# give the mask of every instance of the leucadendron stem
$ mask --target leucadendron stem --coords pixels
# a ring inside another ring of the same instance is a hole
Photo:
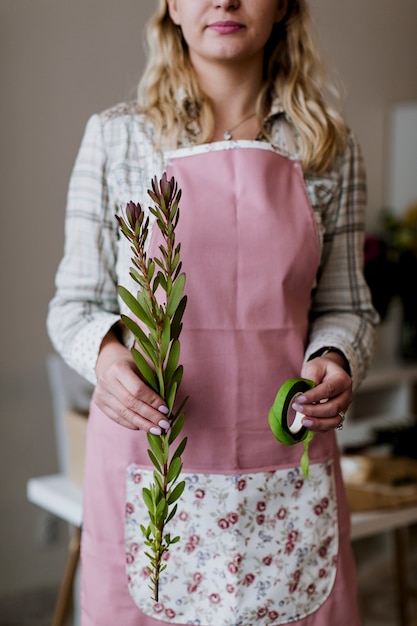
[[[124,217],[116,216],[122,233],[130,241],[132,253],[130,275],[139,286],[137,294],[133,295],[125,287],[119,287],[120,296],[130,311],[132,316],[121,315],[123,320],[134,336],[135,342],[132,354],[136,364],[146,383],[159,394],[168,407],[171,428],[160,436],[148,434],[148,455],[154,467],[153,480],[149,486],[143,489],[143,499],[148,511],[148,524],[141,526],[147,548],[146,554],[149,560],[150,586],[154,600],[158,602],[160,574],[167,567],[162,561],[163,554],[180,539],[177,535],[173,538],[167,530],[168,523],[176,514],[178,501],[186,485],[180,478],[182,467],[181,456],[185,448],[187,439],[178,440],[185,418],[183,410],[186,399],[174,410],[175,401],[182,379],[183,369],[179,362],[182,321],[187,299],[184,294],[185,274],[181,272],[180,243],[175,243],[175,231],[179,218],[179,204],[181,193],[174,178],[168,180],[165,172],[160,181],[154,178],[148,194],[154,203],[148,210],[155,220],[154,228],[159,228],[163,241],[159,248],[160,255],[149,259],[146,250],[150,219],[139,204],[132,202],[127,203]],[[157,298],[157,294],[163,294],[162,298]]]

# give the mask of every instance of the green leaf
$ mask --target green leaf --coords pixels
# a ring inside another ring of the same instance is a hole
[[[158,393],[159,391],[159,387],[157,379],[155,373],[150,366],[143,356],[136,348],[132,348],[131,352],[137,366],[146,383],[153,389]]]
[[[155,324],[152,318],[147,314],[139,303],[137,299],[123,286],[118,286],[118,292],[121,298],[132,313],[139,319],[149,327],[154,328]]]
[[[158,471],[161,471],[161,466],[152,450],[148,449],[147,452],[151,461],[155,467]]]
[[[178,385],[175,381],[170,387],[168,394],[166,398],[166,402],[169,410],[171,413],[175,400]]]
[[[300,464],[301,464],[301,468],[305,477],[308,479],[309,477],[309,443],[313,438],[315,433],[312,431],[308,431],[307,437],[303,440],[304,446],[304,452],[302,456]]]
[[[143,499],[148,510],[150,512],[154,510],[154,505],[150,491],[146,488],[144,487],[142,491],[142,493]]]
[[[163,497],[159,502],[156,511],[156,515],[157,519],[165,519],[168,513],[168,506],[166,501]]]
[[[161,362],[164,362],[169,348],[171,331],[170,328],[170,320],[168,316],[165,316],[163,322],[162,330],[161,343],[160,354]]]
[[[171,462],[168,469],[167,476],[167,482],[169,483],[177,479],[180,472],[182,468],[182,463],[180,458],[174,458]]]
[[[171,427],[171,428],[169,432],[169,443],[171,444],[176,438],[180,432],[184,424],[185,418],[185,414],[181,413],[175,420]]]
[[[167,308],[166,312],[169,317],[172,317],[177,309],[182,298],[186,279],[185,274],[180,274],[173,285],[172,290],[167,303]]]
[[[148,433],[147,436],[148,443],[160,464],[163,465],[164,463],[164,455],[162,445],[162,440],[161,436]]]
[[[150,260],[148,266],[148,275],[147,275],[149,283],[151,283],[154,273],[155,269],[155,265],[154,261]]]
[[[147,537],[148,533],[148,528],[145,528],[145,526],[141,524],[140,523],[140,528],[144,535]]]
[[[167,288],[167,282],[165,277],[162,271],[159,271],[157,275],[157,277],[159,281],[159,283],[164,291],[166,292]]]
[[[185,481],[181,481],[183,482],[178,483],[173,490],[169,495],[167,501],[169,505],[170,505],[177,501],[181,496],[184,490],[185,486]]]
[[[171,346],[165,368],[165,380],[167,385],[170,382],[173,375],[177,366],[180,354],[180,344],[178,340],[174,340]]]
[[[157,471],[155,471],[153,472],[153,476],[155,481],[158,485],[162,493],[164,491],[163,480],[162,476],[159,469],[158,473]]]
[[[145,280],[141,272],[139,272],[132,267],[131,267],[129,272],[132,279],[142,287],[142,289],[145,284]]]
[[[177,505],[176,503],[170,512],[166,520],[166,524],[168,524],[175,515],[177,511]]]
[[[177,387],[179,387],[182,379],[183,373],[183,366],[181,365],[179,366],[178,366],[171,378],[171,384],[177,383]]]
[[[184,451],[187,444],[187,437],[185,437],[180,443],[176,449],[173,455],[172,459],[179,457],[183,454]]]
[[[146,315],[148,315],[152,322],[151,326],[156,328],[156,320],[154,319],[152,303],[149,293],[147,289],[143,289],[138,291],[137,297],[137,301],[144,311]],[[149,328],[149,323],[148,326]]]
[[[182,329],[182,318],[186,307],[187,301],[187,297],[185,294],[181,299],[177,308],[172,318],[171,325],[171,339],[178,339]]]
[[[147,355],[154,363],[157,362],[157,356],[155,352],[154,346],[153,346],[143,330],[140,327],[133,319],[128,316],[123,314],[121,317],[123,321],[126,326],[133,334],[137,342],[140,343],[140,346]]]

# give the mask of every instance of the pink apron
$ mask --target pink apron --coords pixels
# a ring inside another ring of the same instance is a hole
[[[309,302],[319,263],[319,248],[315,224],[299,164],[276,153],[268,144],[251,142],[212,144],[174,153],[167,163],[168,176],[174,175],[183,191],[177,238],[181,243],[188,301],[181,338],[181,360],[185,371],[180,394],[189,395],[185,433],[189,441],[183,457],[186,487],[171,529],[182,538],[169,552],[160,587],[160,600],[156,605],[150,598],[145,550],[139,526],[148,517],[140,493],[152,478],[145,435],[118,427],[92,405],[89,426],[85,488],[82,559],[82,626],[150,626],[164,623],[228,626],[295,624],[306,626],[356,626],[359,622],[356,607],[356,587],[349,541],[349,515],[343,491],[334,432],[315,437],[310,447],[311,477],[306,482],[299,467],[303,444],[287,447],[274,440],[266,417],[281,382],[300,374],[307,337]],[[149,254],[157,251],[159,233],[154,229]]]

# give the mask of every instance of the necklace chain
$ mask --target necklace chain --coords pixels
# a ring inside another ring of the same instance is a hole
[[[232,138],[232,132],[242,125],[242,124],[250,119],[256,115],[256,113],[251,113],[251,114],[247,116],[239,122],[236,125],[229,129],[224,130],[223,135],[223,139],[226,141],[230,141]]]

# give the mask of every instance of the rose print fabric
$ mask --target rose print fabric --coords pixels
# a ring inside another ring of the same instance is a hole
[[[161,574],[159,603],[152,601],[149,587],[148,557],[144,554],[146,548],[140,526],[147,523],[147,510],[143,502],[142,489],[152,481],[152,472],[133,465],[127,471],[126,540],[126,561],[130,591],[136,604],[148,615],[165,622],[206,626],[235,626],[251,624],[270,626],[296,621],[317,610],[330,594],[335,580],[338,549],[337,516],[333,462],[312,465],[308,482],[298,468],[247,474],[206,474],[182,473],[187,484],[177,513],[167,529],[173,536],[179,535],[181,539],[166,555],[167,569]]]

